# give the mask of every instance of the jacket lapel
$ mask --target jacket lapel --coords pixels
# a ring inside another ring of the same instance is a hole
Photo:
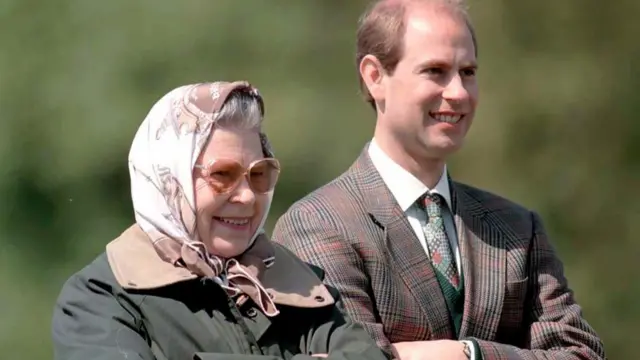
[[[408,292],[420,306],[421,314],[416,316],[422,317],[428,325],[429,339],[443,339],[452,338],[453,332],[449,319],[446,303],[431,264],[426,254],[402,210],[391,193],[386,186],[367,154],[367,146],[352,168],[356,181],[372,220],[384,230],[384,243],[379,245],[384,249],[389,249],[388,254],[392,268],[397,270],[399,276],[406,286]],[[399,313],[405,314],[412,309],[396,309]]]
[[[480,202],[472,197],[459,185],[451,181],[452,199],[454,216],[461,254],[465,289],[464,309],[460,333],[460,337],[472,336],[482,339],[493,339],[499,324],[503,301],[506,277],[506,251],[499,230],[496,226],[492,226],[488,212]]]

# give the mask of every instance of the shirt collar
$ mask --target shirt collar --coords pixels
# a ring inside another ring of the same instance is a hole
[[[379,146],[373,138],[368,148],[368,153],[374,166],[379,173],[382,179],[398,203],[402,210],[406,212],[421,196],[428,192],[440,194],[444,198],[450,210],[451,208],[451,198],[446,165],[442,175],[434,188],[430,189],[414,176],[391,159]]]

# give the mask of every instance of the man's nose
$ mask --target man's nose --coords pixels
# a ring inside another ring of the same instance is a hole
[[[459,102],[468,99],[469,93],[464,84],[460,75],[461,74],[457,74],[452,76],[450,80],[446,85],[443,92],[443,98],[450,101]]]

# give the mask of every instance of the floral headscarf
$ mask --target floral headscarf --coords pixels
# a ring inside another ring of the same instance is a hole
[[[193,174],[194,165],[214,128],[224,102],[233,91],[243,91],[255,97],[264,113],[264,104],[259,92],[246,81],[191,84],[179,87],[166,94],[153,106],[136,133],[129,155],[129,166],[131,181],[131,190],[136,222],[149,237],[160,258],[174,265],[185,267],[196,275],[215,279],[231,296],[238,296],[238,302],[242,303],[250,296],[267,316],[276,316],[278,312],[273,301],[258,279],[274,261],[273,248],[264,234],[263,228],[274,192],[267,193],[268,199],[261,223],[251,240],[249,249],[238,258],[224,259],[210,254],[198,237],[194,197]],[[264,156],[273,156],[265,135],[260,133]]]

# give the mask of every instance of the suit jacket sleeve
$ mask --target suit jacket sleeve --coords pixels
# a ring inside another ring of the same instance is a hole
[[[597,359],[605,359],[603,345],[592,327],[582,318],[581,307],[575,302],[572,291],[568,286],[563,270],[563,266],[548,240],[546,232],[538,215],[532,212],[533,222],[533,239],[529,255],[530,266],[529,271],[530,286],[529,290],[531,303],[526,307],[529,311],[529,345],[527,350],[501,344],[475,339],[482,353],[484,360],[521,359],[556,359],[560,360]]]
[[[370,292],[369,278],[361,257],[342,234],[326,220],[323,220],[316,210],[311,213],[294,206],[279,219],[275,227],[272,240],[288,248],[304,261],[317,266],[324,270],[326,274],[326,282],[339,291],[346,312],[350,318],[361,324],[374,339],[379,347],[390,356],[392,352],[391,345],[384,333],[382,324],[378,321],[378,317]]]

